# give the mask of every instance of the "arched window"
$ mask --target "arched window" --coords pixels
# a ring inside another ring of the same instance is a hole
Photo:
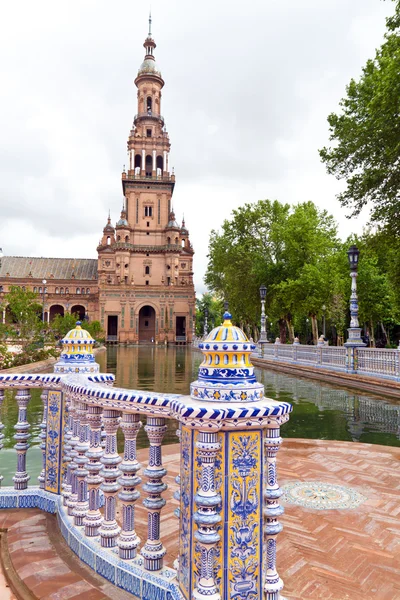
[[[64,289],[62,286],[60,289],[60,294],[64,294]]]
[[[81,290],[81,294],[85,294],[85,288],[82,288]]]
[[[179,238],[175,238],[175,245],[178,245],[179,240],[177,239]]]
[[[147,113],[148,112],[150,112],[151,114],[152,108],[152,99],[149,95],[146,100]]]
[[[171,242],[171,238],[169,236],[167,239],[167,243],[169,246]]]
[[[37,287],[34,287],[33,290],[34,293],[37,293]]]
[[[40,295],[43,291],[42,287],[39,287],[39,293]]]
[[[86,290],[86,294],[90,294],[90,290],[88,287]]]
[[[151,177],[152,175],[152,157],[151,155],[147,155],[145,161],[145,165],[146,177]]]
[[[160,169],[161,173],[159,174],[162,174],[163,170],[163,157],[161,156],[157,156],[156,161],[156,166],[157,170]]]
[[[141,169],[142,165],[141,166],[142,159],[140,154],[136,154],[135,157],[134,161],[134,165],[135,169],[137,168]]]
[[[129,237],[127,234],[125,237],[125,243],[129,243]]]
[[[58,294],[59,294],[59,289],[57,286],[55,289],[55,293]]]
[[[80,288],[76,288],[76,294],[80,294]]]
[[[69,288],[66,288],[65,291],[66,294],[69,294]]]
[[[185,239],[182,239],[182,248],[186,247],[185,246]]]
[[[109,235],[107,238],[107,245],[110,245],[111,243],[111,239]]]
[[[150,268],[151,267],[147,266],[145,268],[145,274],[148,275],[150,274]]]

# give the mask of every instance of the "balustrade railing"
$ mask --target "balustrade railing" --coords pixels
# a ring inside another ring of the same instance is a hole
[[[257,357],[284,362],[302,364],[317,367],[321,367],[341,371],[350,371],[354,373],[362,373],[375,376],[396,379],[400,379],[400,349],[382,349],[358,347],[338,347],[321,344],[311,346],[300,344],[296,342],[292,344],[270,343],[261,340]]]
[[[278,600],[283,586],[276,569],[275,559],[276,537],[281,528],[277,520],[281,510],[278,503],[280,493],[276,477],[275,458],[280,443],[279,426],[289,419],[290,404],[255,396],[254,401],[231,403],[228,412],[226,401],[219,403],[217,393],[212,405],[202,402],[200,388],[194,387],[192,396],[168,395],[113,388],[113,376],[107,375],[0,375],[0,408],[6,388],[15,389],[18,408],[18,421],[15,426],[16,471],[13,479],[14,487],[0,489],[0,508],[38,506],[57,513],[63,535],[80,558],[113,583],[139,597],[148,597],[152,586],[170,594],[171,599],[212,597],[216,600],[230,597],[229,588],[257,590],[261,586],[269,599]],[[167,471],[162,460],[162,444],[167,419],[175,419],[179,425],[183,474],[177,481],[185,483],[179,497],[179,527],[176,532],[178,553],[175,570],[162,564],[166,553],[161,517],[166,501],[163,495],[168,487],[164,481]],[[43,461],[38,484],[33,486],[25,465],[30,436],[27,412],[31,389],[41,388],[44,407],[40,438]],[[143,417],[150,446],[148,463],[142,471],[136,455],[136,439]],[[147,539],[141,541],[136,533],[135,508],[142,494],[141,504],[147,511]],[[230,535],[236,540],[243,559],[242,572],[229,573],[228,563],[237,551],[231,546]],[[124,437],[124,450],[122,458],[117,451],[117,434],[120,429]],[[247,558],[254,550],[258,555],[256,573]],[[224,528],[230,518],[233,528],[230,534]],[[117,506],[121,506],[121,520],[117,520]],[[268,482],[262,483],[263,472],[268,473]],[[230,485],[226,502],[223,488]],[[264,513],[259,501],[264,492]],[[0,450],[3,436],[0,420]],[[244,546],[253,548],[247,556]],[[251,516],[255,525],[247,526]],[[105,431],[105,448],[101,443]],[[249,499],[257,498],[253,507]]]

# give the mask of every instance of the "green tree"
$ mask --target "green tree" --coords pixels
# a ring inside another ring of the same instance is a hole
[[[260,314],[259,288],[261,284],[267,284],[267,296],[266,305],[268,317],[279,324],[281,342],[285,342],[287,330],[292,342],[294,335],[294,320],[302,314],[311,316],[315,343],[318,337],[317,317],[322,305],[327,304],[335,289],[331,265],[328,260],[340,246],[334,219],[325,211],[319,211],[312,201],[293,206],[275,201],[264,200],[251,205],[246,205],[234,211],[231,220],[224,222],[221,232],[212,231],[209,247],[209,261],[205,280],[209,288],[221,297],[227,298],[234,320],[250,335],[257,339]]]
[[[51,329],[54,335],[57,339],[61,339],[72,329],[76,327],[76,323],[79,319],[78,313],[71,313],[66,312],[64,315],[58,314],[54,317],[50,324]]]
[[[12,326],[8,326],[7,335],[9,338],[17,340],[21,346],[24,353],[31,351],[34,346],[44,341],[44,331],[45,325],[41,320],[42,308],[37,294],[28,290],[24,290],[18,286],[11,286],[7,295],[6,300],[9,312],[13,322]]]
[[[204,321],[205,309],[208,309],[208,331],[222,323],[223,309],[223,302],[221,299],[214,297],[209,293],[205,293],[201,298],[196,299],[196,334],[198,337],[202,337],[204,333]]]
[[[374,59],[368,60],[358,81],[352,79],[346,89],[348,95],[340,101],[341,112],[337,114],[333,113],[328,116],[332,146],[321,149],[319,154],[327,169],[328,173],[346,181],[347,188],[337,196],[342,205],[351,209],[351,216],[358,215],[364,206],[371,204],[371,219],[384,225],[388,231],[398,236],[400,235],[400,117],[400,2],[397,0],[395,16],[387,20],[387,30],[384,43],[377,51]]]

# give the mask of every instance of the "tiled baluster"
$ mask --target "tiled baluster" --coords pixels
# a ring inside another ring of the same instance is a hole
[[[66,419],[67,423],[64,436],[63,457],[63,461],[66,466],[66,471],[64,479],[62,483],[62,493],[64,506],[67,506],[67,500],[70,496],[72,487],[71,484],[71,464],[72,460],[71,453],[72,448],[71,441],[73,434],[73,410],[71,398],[67,395],[65,404],[67,415]]]
[[[198,510],[194,515],[194,520],[197,525],[197,530],[194,535],[198,545],[201,559],[200,566],[200,575],[192,597],[196,600],[208,598],[219,600],[220,596],[217,583],[214,577],[214,567],[216,548],[221,536],[217,531],[217,524],[222,520],[216,509],[222,502],[221,495],[215,491],[215,462],[217,454],[221,447],[217,433],[200,431],[196,442],[198,459],[201,463],[201,476],[200,487],[194,498]]]
[[[148,493],[148,497],[143,500],[143,504],[148,511],[148,539],[141,551],[141,553],[145,560],[144,565],[147,570],[154,571],[161,569],[163,565],[163,561],[166,551],[160,539],[160,512],[166,502],[160,495],[167,489],[167,485],[161,481],[168,471],[162,466],[162,449],[161,444],[167,428],[165,424],[165,418],[152,417],[148,417],[145,428],[150,442],[148,467],[144,470],[144,475],[148,478],[148,482],[142,486],[144,492]]]
[[[117,493],[120,487],[116,479],[121,475],[118,465],[122,460],[117,451],[117,432],[120,420],[120,411],[104,409],[103,416],[104,429],[106,433],[106,441],[105,452],[100,460],[104,467],[99,474],[105,479],[101,486],[105,496],[104,515],[103,521],[99,529],[99,533],[101,538],[101,546],[110,548],[116,546],[116,539],[120,532],[120,528],[116,521],[116,505]]]
[[[141,494],[134,488],[141,483],[141,478],[136,475],[141,466],[136,457],[136,441],[138,432],[141,426],[138,414],[123,413],[122,418],[121,425],[124,435],[124,458],[119,468],[123,475],[118,480],[123,489],[119,492],[118,497],[122,501],[123,518],[122,531],[117,542],[119,549],[119,556],[123,559],[130,559],[135,558],[140,541],[135,530],[135,510],[134,505]]]
[[[177,483],[178,487],[175,491],[173,495],[174,499],[175,499],[179,502],[180,502],[181,490],[180,491],[181,479],[180,474],[178,474],[175,479],[176,484]],[[179,423],[176,432],[176,434],[178,438],[180,444],[181,438],[181,423]],[[174,514],[179,520],[180,516],[180,510],[179,505],[174,511]]]
[[[29,447],[28,441],[29,437],[29,429],[30,425],[27,421],[27,407],[31,397],[29,389],[19,389],[16,394],[16,399],[18,406],[18,421],[14,428],[16,431],[14,438],[17,442],[14,447],[17,451],[17,470],[15,475],[13,478],[15,490],[22,490],[27,488],[30,477],[26,471],[26,454]]]
[[[78,454],[76,448],[79,443],[80,435],[80,430],[79,417],[77,413],[77,403],[72,397],[70,408],[73,414],[73,434],[70,441],[71,449],[70,453],[71,461],[68,466],[70,470],[71,493],[69,495],[66,504],[68,508],[68,515],[72,516],[75,507],[78,500],[76,471],[78,466],[75,460]]]
[[[48,390],[42,390],[41,399],[43,403],[43,414],[42,421],[40,425],[41,433],[40,431],[39,437],[41,440],[40,448],[42,451],[42,470],[38,478],[40,488],[43,489],[45,488],[46,454],[46,441],[47,433],[46,435],[47,427],[47,400]]]
[[[76,482],[77,492],[77,503],[72,512],[74,519],[74,524],[78,526],[84,526],[83,520],[87,513],[89,506],[88,507],[87,490],[87,480],[86,480],[88,473],[86,466],[89,460],[86,455],[86,453],[89,448],[89,426],[87,416],[87,404],[79,401],[77,413],[79,418],[79,434],[80,432],[79,442],[76,446],[77,455],[75,459],[77,466],[75,473],[77,484]]]
[[[2,406],[4,399],[4,390],[0,390],[0,451],[3,447],[3,440],[5,436],[2,432],[4,428],[4,425],[1,420],[1,412]],[[3,475],[0,474],[0,486],[3,479]]]
[[[266,572],[264,588],[265,595],[265,600],[280,600],[280,592],[283,587],[283,583],[278,574],[276,567],[276,535],[281,532],[282,526],[277,518],[285,511],[279,503],[279,499],[282,493],[277,481],[276,470],[276,455],[282,442],[279,427],[275,428],[268,428],[264,443],[265,447],[266,478],[265,493],[265,499],[266,501],[264,510],[265,520],[266,563]]]
[[[85,530],[85,534],[90,537],[97,536],[99,528],[103,520],[100,510],[100,486],[104,479],[99,474],[103,466],[100,461],[103,454],[103,449],[101,443],[101,431],[102,407],[92,406],[88,407],[89,436],[90,446],[86,454],[89,461],[86,467],[89,473],[87,480],[89,491],[89,509],[84,519]]]

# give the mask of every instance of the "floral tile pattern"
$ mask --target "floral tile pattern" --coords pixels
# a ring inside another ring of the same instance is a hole
[[[282,501],[289,504],[294,504],[308,508],[319,510],[346,509],[355,509],[364,502],[367,498],[352,488],[344,486],[322,482],[315,481],[313,482],[292,482],[282,486],[283,494]]]

